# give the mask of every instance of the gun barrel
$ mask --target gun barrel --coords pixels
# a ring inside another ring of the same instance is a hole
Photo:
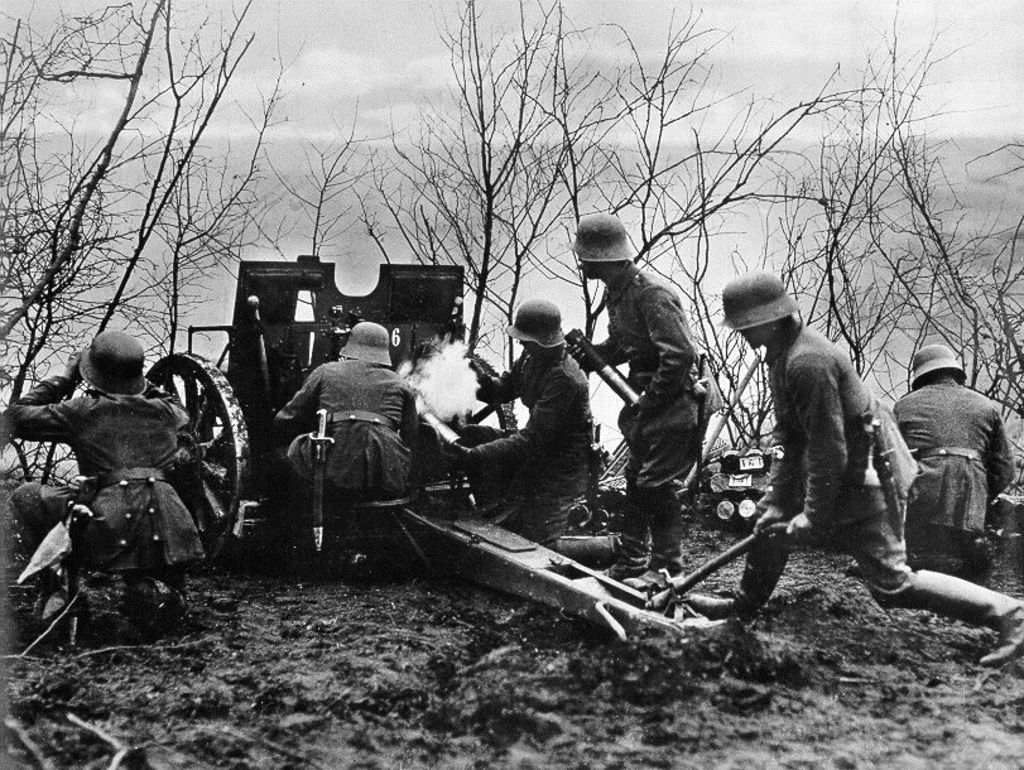
[[[591,369],[608,384],[614,392],[628,404],[635,405],[641,398],[616,369],[606,362],[579,328],[574,329],[565,334],[565,339],[570,345],[569,349],[581,364],[587,365]]]

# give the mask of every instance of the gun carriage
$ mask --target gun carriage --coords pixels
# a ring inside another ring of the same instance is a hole
[[[304,255],[295,262],[241,262],[231,325],[189,326],[187,352],[166,357],[155,364],[146,376],[181,396],[201,451],[201,523],[208,548],[217,551],[225,537],[240,537],[285,506],[286,481],[272,431],[273,415],[290,400],[313,368],[337,358],[354,323],[364,320],[380,323],[389,331],[392,360],[396,365],[416,358],[432,345],[461,338],[463,276],[461,267],[384,264],[380,267],[377,286],[362,297],[343,294],[336,285],[334,264]],[[226,336],[226,343],[215,364],[194,352],[195,337],[200,334]],[[499,410],[499,421],[506,425],[512,412]],[[485,409],[473,419],[481,419],[489,413]]]
[[[272,432],[273,414],[286,404],[314,368],[338,356],[354,323],[364,320],[378,322],[389,331],[393,364],[412,361],[440,342],[461,339],[464,332],[462,313],[463,273],[459,266],[382,264],[374,291],[362,296],[345,295],[337,288],[334,265],[305,255],[294,262],[241,262],[231,325],[189,326],[188,351],[160,359],[146,377],[179,395],[189,415],[197,446],[191,505],[209,554],[217,554],[227,541],[244,550],[244,542],[288,512],[286,470]],[[682,633],[688,626],[707,624],[703,619],[673,617],[682,607],[656,612],[645,609],[647,594],[621,584],[571,559],[507,531],[452,498],[449,505],[425,504],[458,485],[440,459],[444,430],[435,423],[422,423],[424,438],[413,450],[413,477],[417,482],[410,498],[382,505],[398,536],[407,540],[415,559],[434,572],[456,576],[545,603],[609,628],[622,638],[642,627],[659,627]],[[193,341],[199,335],[226,335],[226,343],[215,363],[193,352]],[[511,427],[511,410],[499,407],[496,418],[503,427]],[[470,418],[480,422],[496,410],[484,407]]]

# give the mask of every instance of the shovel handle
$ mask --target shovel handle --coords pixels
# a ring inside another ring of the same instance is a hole
[[[768,526],[760,532],[755,533],[739,541],[725,551],[705,563],[689,574],[670,579],[668,588],[652,596],[647,603],[648,607],[654,609],[662,609],[674,595],[683,594],[725,565],[746,554],[758,539],[768,536],[785,532],[788,523],[782,522]]]

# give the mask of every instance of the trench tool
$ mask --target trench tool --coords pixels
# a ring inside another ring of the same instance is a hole
[[[317,411],[318,424],[316,432],[308,434],[312,445],[313,461],[313,499],[312,503],[314,544],[317,552],[322,551],[323,537],[323,513],[325,473],[328,446],[334,444],[334,439],[327,435],[327,410],[322,408]]]
[[[688,574],[668,579],[668,587],[650,597],[645,604],[646,609],[662,611],[672,604],[678,596],[684,594],[690,589],[724,566],[744,555],[749,551],[759,538],[784,534],[789,524],[783,522],[770,525],[760,532],[748,536]]]

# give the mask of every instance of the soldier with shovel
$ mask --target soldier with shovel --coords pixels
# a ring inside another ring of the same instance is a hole
[[[997,647],[981,659],[981,665],[1001,666],[1024,653],[1024,602],[952,576],[907,567],[904,533],[907,494],[917,469],[890,411],[870,395],[847,356],[820,334],[804,326],[796,304],[776,275],[753,273],[733,280],[725,287],[722,298],[726,327],[739,331],[752,347],[765,347],[776,419],[775,442],[783,447],[784,456],[772,466],[770,486],[759,504],[762,513],[755,528],[757,532],[788,521],[785,537],[759,537],[748,554],[745,571],[734,599],[688,597],[688,605],[711,618],[754,612],[769,598],[787,563],[787,539],[827,545],[854,556],[869,590],[881,605],[924,609],[998,631]]]

